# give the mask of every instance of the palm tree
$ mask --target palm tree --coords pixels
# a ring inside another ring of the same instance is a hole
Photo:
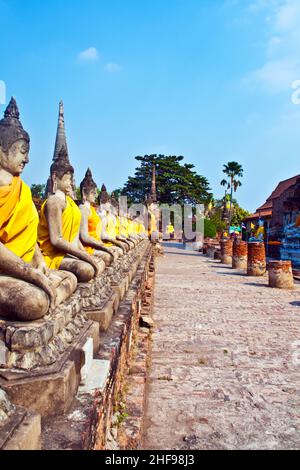
[[[233,192],[236,192],[238,188],[242,185],[241,181],[237,178],[242,178],[243,176],[243,171],[244,171],[242,167],[239,163],[233,161],[231,162],[226,163],[228,164],[223,165],[223,173],[227,174],[228,180],[224,179],[221,182],[222,187],[227,185],[227,190],[231,189],[230,190],[230,211],[229,224],[231,223],[232,213],[232,208]]]

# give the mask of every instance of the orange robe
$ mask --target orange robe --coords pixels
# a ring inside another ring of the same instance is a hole
[[[38,228],[38,242],[48,267],[52,269],[59,269],[60,265],[66,254],[61,252],[51,244],[48,223],[45,214],[45,207],[47,200],[42,205],[40,216],[40,222]],[[62,235],[65,240],[71,243],[74,241],[79,233],[81,220],[81,214],[80,210],[74,201],[68,196],[66,196],[66,207],[62,215]]]
[[[88,232],[89,236],[99,242],[101,241],[102,223],[100,216],[97,213],[94,207],[92,205],[90,208],[90,212],[88,220]],[[85,246],[86,251],[90,254],[94,254],[95,250],[96,249],[88,246]]]
[[[30,188],[22,181],[20,177],[14,177],[12,181],[11,185],[0,187],[0,242],[16,255],[29,264],[32,260],[35,252],[37,240],[38,214],[33,202]]]

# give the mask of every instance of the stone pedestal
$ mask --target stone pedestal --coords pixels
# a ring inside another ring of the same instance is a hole
[[[244,241],[238,240],[233,243],[233,252],[232,265],[233,269],[247,269],[247,261],[248,247],[246,242]]]
[[[247,275],[250,276],[263,276],[266,272],[266,258],[265,247],[264,243],[258,242],[249,242],[248,245],[248,252]]]
[[[294,282],[292,270],[292,266],[291,261],[271,261],[268,263],[269,277],[269,286],[274,288],[287,289],[294,289]]]
[[[230,265],[232,264],[233,248],[233,240],[231,239],[227,239],[229,240],[221,240],[220,245],[221,243],[221,263],[224,264]]]

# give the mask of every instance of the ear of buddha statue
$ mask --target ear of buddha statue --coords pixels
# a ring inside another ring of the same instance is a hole
[[[80,189],[82,201],[85,202],[87,198],[87,197],[91,191],[97,189],[97,185],[93,179],[91,170],[88,168],[84,178],[80,184]]]

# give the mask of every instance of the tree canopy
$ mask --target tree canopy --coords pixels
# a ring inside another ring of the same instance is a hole
[[[44,197],[46,186],[45,184],[33,184],[32,183],[31,188],[32,197],[39,199],[43,199]]]
[[[176,156],[154,155],[137,156],[136,159],[140,165],[136,168],[134,177],[129,177],[127,182],[122,190],[122,195],[127,196],[129,203],[143,203],[151,191],[152,173],[152,168],[154,162],[156,166],[157,199],[160,203],[173,204],[192,204],[207,203],[212,197],[207,179],[196,172],[193,164],[183,163],[184,156]]]

